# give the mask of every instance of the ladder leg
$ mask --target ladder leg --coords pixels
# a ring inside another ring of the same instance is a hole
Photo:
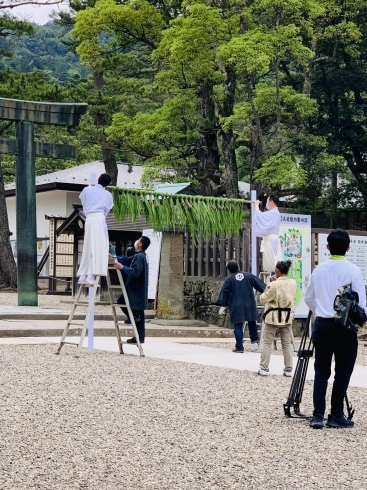
[[[125,286],[123,280],[121,272],[118,268],[117,273],[120,284],[122,291],[124,297],[125,305],[127,308],[131,321],[133,329],[134,335],[139,351],[141,357],[144,357],[144,353],[141,345],[137,329],[135,321],[130,305]]]
[[[70,327],[70,323],[72,322],[75,312],[77,303],[78,303],[83,289],[83,285],[80,285],[71,311],[69,317],[67,321],[67,324],[62,335],[56,354],[60,354],[60,352],[64,344],[64,342]]]
[[[112,294],[111,283],[110,272],[108,269],[107,274],[107,283],[109,295],[111,306],[113,318],[117,340],[119,350],[120,354],[124,354],[120,331],[117,318],[116,310],[114,306]]]
[[[99,287],[99,282],[100,276],[96,276],[94,285],[90,287],[93,287],[92,296],[90,299],[87,312],[84,323],[81,335],[77,349],[77,355],[79,355],[83,344],[88,324],[88,321],[93,308],[94,308],[95,299],[97,290],[98,285]]]

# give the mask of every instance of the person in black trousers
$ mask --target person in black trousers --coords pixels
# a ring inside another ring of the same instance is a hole
[[[366,308],[366,295],[363,277],[360,269],[345,258],[345,254],[349,249],[350,239],[347,232],[338,228],[329,234],[327,239],[328,243],[327,247],[331,254],[328,260],[318,265],[312,274],[304,296],[305,301],[310,310],[316,314],[316,319],[312,337],[315,349],[315,361],[314,365],[315,373],[313,393],[314,410],[310,424],[311,428],[321,429],[324,425],[325,402],[328,380],[331,374],[331,366],[333,355],[335,356],[335,375],[331,399],[331,410],[326,423],[328,427],[343,428],[354,427],[354,422],[346,418],[343,412],[343,403],[354,367],[357,354],[358,345],[356,333],[348,329],[335,321],[334,300],[338,289],[350,283],[352,289],[359,294],[359,306]]]
[[[114,264],[114,267],[121,270],[126,275],[125,284],[128,297],[138,332],[140,342],[144,344],[145,338],[145,315],[144,311],[148,306],[148,264],[145,250],[149,247],[150,243],[149,237],[143,236],[134,243],[135,253],[129,266],[123,264],[117,259]],[[120,295],[116,302],[123,305],[125,302],[123,295]],[[136,343],[135,336],[127,340],[127,343]],[[127,314],[127,308],[121,307],[122,311]]]
[[[227,306],[230,314],[230,321],[234,329],[234,334],[236,341],[235,347],[231,352],[238,353],[244,353],[243,340],[243,323],[247,320],[251,343],[251,350],[254,351],[258,349],[258,337],[257,326],[258,314],[254,290],[263,293],[267,286],[261,280],[251,273],[240,271],[238,263],[234,260],[230,260],[227,264],[227,268],[231,274],[225,280],[218,297],[217,304],[222,306],[219,311],[219,314],[223,314]]]

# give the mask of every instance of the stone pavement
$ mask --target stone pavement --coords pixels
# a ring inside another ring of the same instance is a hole
[[[144,362],[148,362],[148,358],[164,359],[210,366],[214,366],[243,371],[257,372],[259,366],[260,354],[256,353],[246,352],[242,354],[235,354],[227,349],[213,348],[200,345],[192,345],[187,342],[198,342],[197,338],[176,339],[168,338],[148,338],[146,343],[143,345],[145,358],[140,359]],[[39,338],[19,338],[15,339],[7,338],[0,339],[0,345],[19,344],[29,344],[58,343],[61,338],[51,337],[41,337]],[[367,388],[367,366],[356,365],[349,385],[363,388]],[[118,352],[116,339],[111,337],[96,337],[94,340],[95,349],[102,350],[109,352]],[[283,371],[283,357],[279,355],[272,355],[270,363],[270,371],[272,375],[282,375]],[[136,346],[124,344],[124,350],[125,354],[138,356],[138,350]],[[308,367],[307,380],[313,380],[313,359],[311,359]],[[219,339],[209,339],[204,342],[218,342]],[[67,337],[71,341],[77,341],[79,338]],[[88,339],[85,338],[84,347],[87,347]],[[295,355],[294,366],[298,360]],[[231,338],[227,342],[234,342]],[[334,380],[332,375],[330,381]],[[220,339],[221,342],[225,339]]]

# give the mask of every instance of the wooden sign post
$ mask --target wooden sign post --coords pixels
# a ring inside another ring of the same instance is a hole
[[[0,153],[5,153],[17,155],[16,164],[16,218],[17,240],[17,262],[18,306],[38,306],[37,279],[37,242],[36,209],[35,164],[35,156],[50,158],[67,159],[76,159],[76,148],[72,146],[46,143],[34,141],[34,124],[40,124],[70,126],[78,126],[81,116],[87,112],[87,104],[33,102],[28,101],[0,98],[0,119],[16,122],[16,139],[12,140],[0,138]]]

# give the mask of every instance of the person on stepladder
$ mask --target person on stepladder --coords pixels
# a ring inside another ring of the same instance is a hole
[[[79,197],[83,206],[83,213],[86,215],[84,241],[81,263],[77,273],[80,278],[77,284],[93,285],[95,281],[95,275],[106,276],[108,268],[109,243],[106,219],[107,215],[113,206],[113,200],[110,192],[105,188],[111,183],[111,177],[107,174],[100,174],[97,185],[92,185],[84,188]]]
[[[226,279],[222,287],[217,300],[217,304],[222,306],[219,311],[220,315],[224,313],[228,306],[230,314],[230,321],[234,328],[234,334],[236,341],[235,347],[231,352],[240,353],[244,353],[243,340],[243,323],[247,320],[251,344],[251,350],[254,351],[258,349],[258,337],[257,326],[258,314],[256,302],[253,289],[261,293],[265,290],[266,286],[261,280],[254,275],[250,273],[239,271],[238,263],[234,260],[230,260],[227,265],[227,268],[231,274]]]
[[[116,258],[114,265],[115,268],[121,270],[126,276],[125,285],[130,305],[137,329],[139,337],[140,343],[144,343],[145,339],[145,315],[144,311],[148,306],[148,264],[147,257],[145,252],[150,245],[150,241],[149,237],[143,236],[134,243],[135,251],[130,266],[123,265],[123,257]],[[120,295],[116,302],[123,305],[125,302],[123,295]],[[133,337],[126,341],[127,343],[136,344],[136,339]],[[128,316],[128,311],[126,307],[121,307],[124,314]]]
[[[366,309],[366,292],[362,273],[360,269],[345,258],[346,253],[350,247],[350,238],[346,231],[339,229],[335,229],[327,236],[327,247],[331,254],[328,260],[318,265],[313,272],[305,292],[304,300],[308,307],[316,316],[312,337],[315,350],[313,397],[314,410],[310,424],[311,428],[320,429],[324,428],[324,415],[326,407],[325,399],[333,356],[335,360],[335,374],[331,398],[331,409],[326,425],[335,428],[349,428],[354,426],[354,422],[346,418],[343,411],[343,404],[357,356],[358,346],[357,333],[336,322],[334,306],[334,302],[338,289],[349,284],[359,297],[359,306]]]
[[[270,195],[267,200],[266,206],[267,212],[261,212],[259,208],[260,200],[255,200],[255,219],[256,227],[255,232],[257,236],[262,238],[260,251],[262,252],[263,262],[263,271],[270,274],[275,272],[275,267],[277,262],[282,260],[282,255],[281,246],[279,238],[279,229],[281,220],[281,216],[278,209],[279,203],[279,198],[274,195]]]

